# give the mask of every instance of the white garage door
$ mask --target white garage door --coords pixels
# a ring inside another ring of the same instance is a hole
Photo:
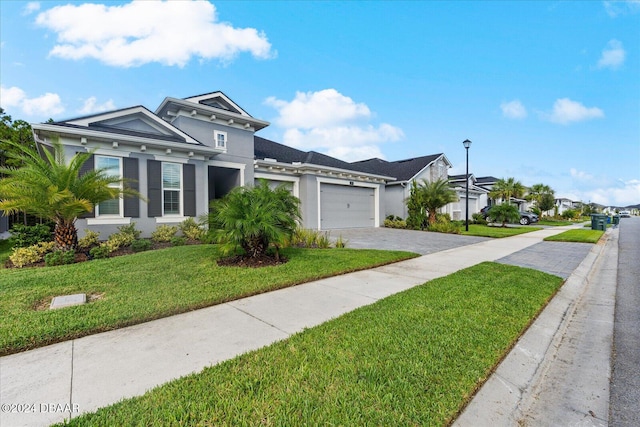
[[[356,187],[322,183],[320,187],[320,205],[321,229],[347,228],[370,227],[375,227],[375,197],[373,188]]]

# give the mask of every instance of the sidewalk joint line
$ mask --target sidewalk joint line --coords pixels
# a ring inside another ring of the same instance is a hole
[[[234,302],[229,302],[228,305],[241,312],[277,330],[284,333],[289,337],[293,334],[281,329],[274,325],[244,310],[243,310],[236,306],[232,304]]]

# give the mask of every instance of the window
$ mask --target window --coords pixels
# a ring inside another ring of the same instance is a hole
[[[226,149],[227,147],[227,133],[225,132],[218,131],[214,131],[214,135],[215,145],[216,148]]]
[[[119,179],[122,177],[122,159],[118,157],[102,156],[95,156],[95,165],[96,169],[104,169],[106,176],[115,177]],[[123,209],[122,204],[122,198],[116,198],[99,203],[96,207],[96,216],[122,216]],[[118,183],[110,184],[110,187],[117,188],[122,188],[122,182]]]
[[[163,201],[163,215],[181,215],[181,187],[182,165],[175,163],[162,163],[162,179]]]

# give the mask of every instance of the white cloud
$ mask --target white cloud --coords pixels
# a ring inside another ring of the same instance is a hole
[[[589,181],[593,179],[592,175],[588,173],[583,171],[579,171],[574,168],[570,168],[570,173],[571,177],[576,179],[583,180],[587,180]]]
[[[35,1],[31,1],[33,2],[28,2],[24,8],[23,9],[22,15],[27,15],[31,14],[40,10],[40,3]]]
[[[102,104],[98,105],[96,97],[90,97],[84,101],[83,107],[77,111],[82,114],[90,114],[113,110],[116,108],[115,105],[111,99]]]
[[[500,107],[502,111],[504,117],[512,119],[522,119],[527,117],[527,113],[526,109],[522,103],[518,100],[513,100],[513,101],[501,103]]]
[[[608,43],[606,48],[602,50],[602,55],[597,64],[598,68],[606,68],[617,69],[622,66],[625,60],[626,53],[620,41],[613,39],[608,42]]]
[[[315,150],[348,161],[360,160],[373,157],[383,157],[379,145],[386,142],[398,141],[405,136],[400,128],[384,123],[376,126],[370,123],[372,113],[366,104],[357,102],[333,89],[326,89],[315,92],[297,92],[293,100],[289,101],[280,100],[272,97],[266,99],[265,104],[273,107],[280,113],[273,123],[284,129],[283,143],[304,150]]]
[[[64,110],[61,100],[58,94],[51,93],[47,93],[41,96],[34,98],[28,98],[26,94],[22,89],[15,87],[6,88],[0,85],[0,100],[3,108],[8,108],[15,107],[20,109],[22,113],[28,116],[44,116],[51,117],[62,113]]]
[[[242,52],[250,52],[255,58],[266,59],[276,56],[265,34],[253,28],[235,28],[228,23],[218,23],[215,6],[207,1],[134,1],[125,5],[111,6],[100,4],[69,4],[55,7],[39,14],[36,19],[37,24],[57,33],[57,43],[50,52],[51,56],[74,60],[93,58],[112,66],[129,67],[155,62],[171,66],[185,66],[193,56],[202,60],[218,59],[225,63],[229,62]]]
[[[58,94],[51,93],[47,93],[37,98],[25,99],[22,104],[22,109],[25,114],[29,116],[39,115],[40,116],[52,116],[60,114],[65,111],[62,105],[61,100]]]
[[[604,188],[597,188],[592,190],[588,190],[582,193],[582,200],[586,202],[598,203],[607,206],[625,206],[634,205],[640,203],[640,180],[636,179],[625,181],[619,181],[615,186]]]
[[[5,88],[4,86],[0,86],[0,106],[3,108],[18,107],[26,97],[25,93],[21,88],[15,87]]]
[[[267,97],[266,104],[279,110],[280,114],[277,123],[280,127],[312,128],[351,122],[360,119],[369,119],[371,115],[369,108],[363,103],[356,103],[349,97],[343,95],[334,89],[326,89],[315,92],[297,92],[295,98],[290,102],[278,100],[274,97]]]
[[[604,117],[604,112],[600,109],[596,107],[586,107],[579,102],[571,100],[567,98],[563,98],[555,101],[552,113],[544,115],[543,116],[552,122],[562,124],[567,124],[572,122],[576,122],[600,118]]]
[[[622,14],[633,13],[640,11],[640,0],[615,0],[611,1],[604,1],[603,3],[606,11],[611,17],[615,17]]]

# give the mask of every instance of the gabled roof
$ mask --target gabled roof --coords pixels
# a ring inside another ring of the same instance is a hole
[[[210,93],[184,98],[185,101],[206,105],[211,107],[225,110],[246,116],[251,117],[250,115],[221,91],[218,91]]]
[[[499,179],[492,176],[486,176],[484,177],[477,177],[476,180],[476,184],[479,185],[488,185],[495,184]]]
[[[32,125],[34,130],[55,131],[77,135],[85,133],[98,137],[109,138],[109,135],[119,135],[124,137],[141,138],[186,144],[205,147],[204,145],[183,131],[161,119],[152,112],[143,106],[136,106],[50,123],[45,123]]]
[[[259,119],[255,119],[223,93],[219,91],[211,93],[189,97],[182,99],[170,97],[165,98],[155,112],[156,115],[166,121],[170,122],[179,115],[185,115],[206,120],[222,120],[230,124],[240,125],[248,129],[252,128],[253,131],[257,131],[268,126],[270,123]]]
[[[351,164],[357,167],[361,167],[370,172],[394,177],[399,181],[408,181],[412,179],[428,166],[442,156],[449,165],[451,164],[442,153],[437,154],[390,162],[382,159],[376,158],[360,161]]]
[[[449,179],[450,182],[456,182],[460,181],[465,182],[466,180],[467,175],[465,174],[461,174],[459,175],[449,175],[448,179]],[[469,174],[468,177],[470,177],[473,183],[474,181],[474,184],[477,180],[473,174]]]
[[[254,136],[254,150],[255,160],[275,161],[279,163],[297,163],[311,165],[323,166],[329,168],[381,176],[391,177],[386,175],[378,173],[373,173],[358,166],[315,151],[306,152],[258,136]]]

